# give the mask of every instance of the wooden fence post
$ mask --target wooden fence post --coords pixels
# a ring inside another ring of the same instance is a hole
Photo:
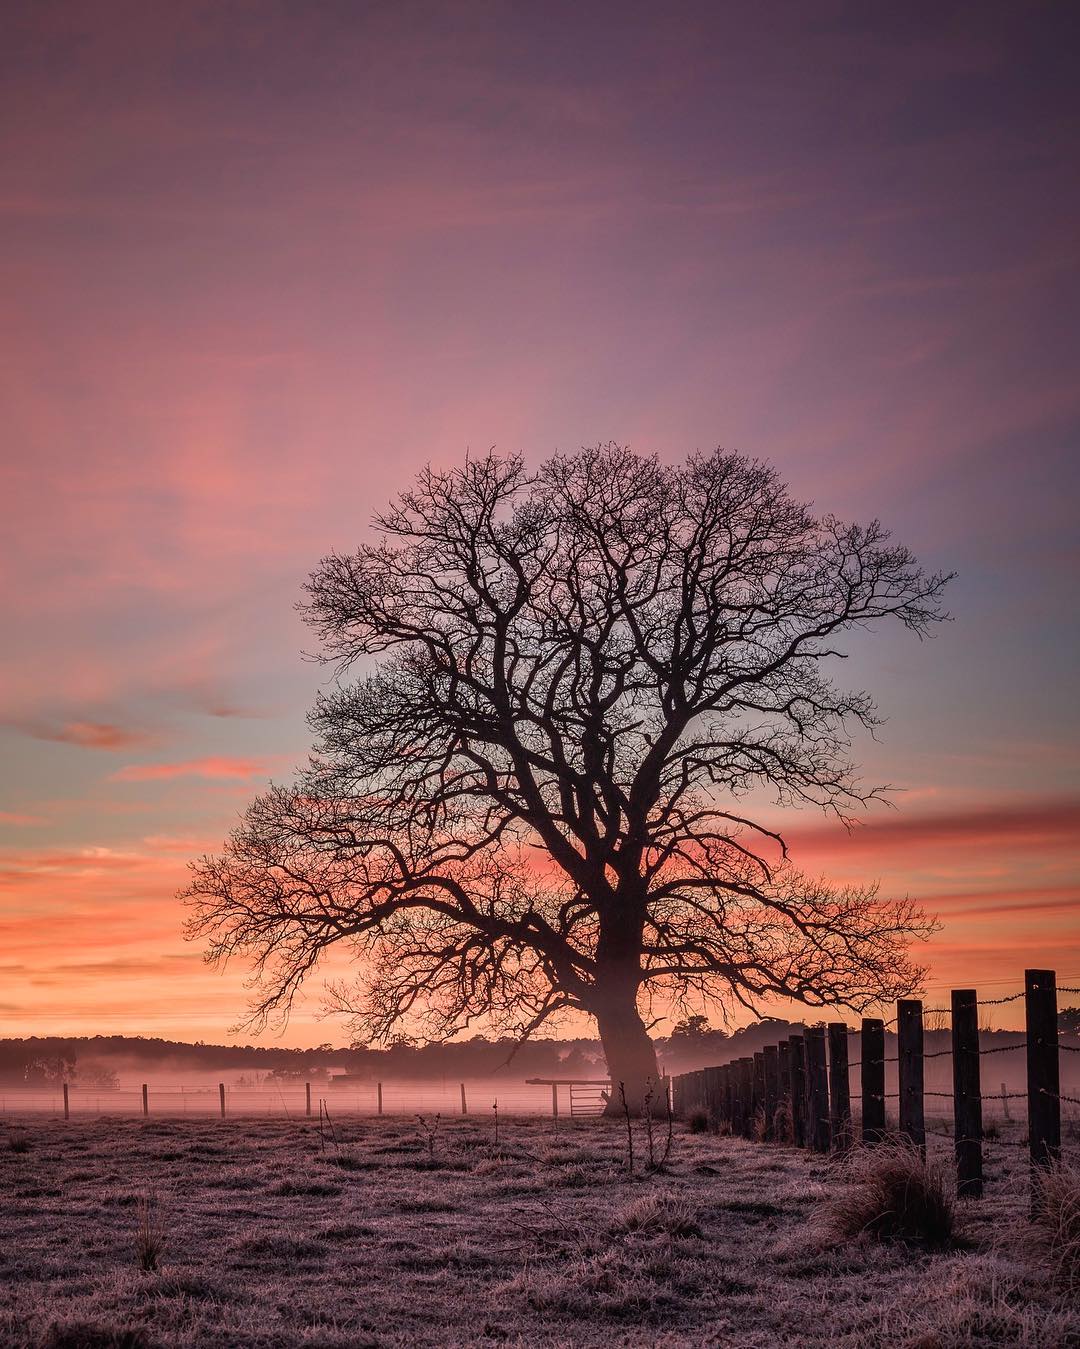
[[[776,1120],[779,1095],[779,1079],[778,1046],[768,1044],[764,1049],[764,1089],[765,1139],[773,1142],[776,1137]]]
[[[745,1137],[749,1136],[751,1115],[751,1096],[752,1080],[751,1071],[752,1059],[741,1057],[736,1061],[737,1101],[737,1131],[739,1135]]]
[[[837,1151],[845,1151],[850,1147],[852,1140],[848,1054],[848,1028],[846,1023],[830,1023],[828,1028],[829,1064],[830,1116],[833,1148]]]
[[[225,1083],[219,1083],[219,1092],[220,1114],[223,1119],[226,1115],[226,1102]]]
[[[383,1113],[383,1085],[381,1081],[377,1083],[377,1113],[380,1117]]]
[[[307,1082],[305,1085],[306,1093],[306,1114],[309,1118],[312,1114],[311,1091],[311,1083]]]
[[[924,1107],[924,1057],[922,1006],[921,1000],[903,999],[897,1002],[898,1067],[899,1089],[899,1130],[912,1144],[925,1153],[926,1141]]]
[[[460,1083],[460,1091],[461,1113],[463,1116],[467,1114],[466,1088],[464,1083]]]
[[[973,989],[960,989],[951,991],[952,1052],[954,1097],[954,1144],[957,1174],[957,1194],[962,1197],[981,1197],[983,1193],[982,1123],[977,992]]]
[[[722,1070],[718,1067],[708,1067],[704,1071],[706,1106],[710,1128],[716,1131],[719,1127],[722,1111]]]
[[[805,1146],[807,1142],[806,1113],[806,1066],[804,1036],[791,1036],[788,1041],[790,1046],[791,1102],[792,1131],[793,1139],[796,1146]]]
[[[777,1048],[779,1079],[779,1099],[780,1125],[778,1129],[778,1138],[785,1143],[792,1141],[791,1122],[792,1118],[791,1111],[792,1107],[790,1042],[786,1039],[780,1042]]]
[[[144,1116],[148,1116],[148,1084],[143,1083],[142,1086],[142,1111]]]
[[[751,1137],[757,1137],[759,1128],[758,1119],[761,1118],[761,1137],[764,1138],[765,1124],[765,1068],[763,1051],[758,1051],[753,1054],[753,1103],[751,1133]]]
[[[1025,970],[1025,997],[1027,1044],[1027,1092],[1030,1156],[1033,1167],[1048,1168],[1060,1155],[1060,1094],[1056,982],[1055,972],[1048,970]]]
[[[808,1144],[815,1151],[827,1153],[830,1149],[830,1115],[828,1075],[826,1053],[826,1031],[824,1026],[815,1026],[807,1030],[804,1043],[807,1062],[808,1126]]]
[[[70,1112],[69,1103],[69,1086],[67,1082],[62,1083],[63,1099],[63,1108],[65,1121],[69,1119]]]
[[[884,1022],[878,1018],[862,1019],[861,1028],[861,1081],[862,1115],[861,1135],[863,1144],[881,1143],[885,1134],[886,1115],[885,1104],[885,1057]]]
[[[552,1117],[557,1118],[559,1114],[558,1093],[558,1085],[554,1081],[551,1085],[552,1109]],[[681,1079],[675,1079],[676,1082]]]

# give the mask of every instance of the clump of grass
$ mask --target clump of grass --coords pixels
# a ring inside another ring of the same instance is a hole
[[[899,1241],[931,1248],[944,1248],[953,1242],[956,1229],[955,1205],[945,1169],[939,1162],[927,1161],[918,1149],[902,1140],[869,1148],[861,1148],[852,1153],[847,1164],[847,1184],[825,1206],[825,1223],[834,1235],[846,1240],[865,1234],[880,1240]]]
[[[30,1151],[30,1142],[25,1133],[19,1132],[10,1132],[8,1139],[8,1147],[11,1152],[20,1154],[24,1154]]]
[[[687,1237],[701,1235],[695,1208],[688,1201],[672,1196],[655,1193],[646,1193],[624,1207],[614,1218],[611,1224],[611,1232],[618,1234],[635,1232],[646,1233],[666,1233],[672,1236]]]
[[[135,1242],[135,1255],[137,1267],[144,1272],[158,1271],[165,1246],[165,1232],[156,1194],[152,1191],[139,1197],[137,1208],[137,1220]]]
[[[426,1138],[429,1164],[434,1165],[435,1161],[436,1146],[441,1120],[441,1113],[436,1113],[431,1120],[420,1114],[416,1116]]]
[[[1036,1175],[1032,1216],[1036,1249],[1046,1262],[1054,1279],[1071,1289],[1080,1289],[1080,1168],[1069,1162],[1059,1160]]]
[[[703,1110],[694,1110],[688,1118],[688,1123],[689,1131],[694,1134],[699,1134],[707,1132],[709,1123],[707,1111]]]

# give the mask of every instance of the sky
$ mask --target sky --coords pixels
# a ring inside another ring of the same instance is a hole
[[[806,812],[783,820],[795,861],[807,870],[919,897],[944,925],[926,950],[930,990],[973,985],[995,996],[1019,987],[1025,966],[1047,966],[1080,984],[1080,794],[1076,684],[1080,94],[1073,69],[1080,15],[1072,3],[544,3],[346,3],[9,0],[0,16],[0,764],[0,1035],[124,1033],[224,1041],[244,1008],[243,971],[211,972],[180,932],[186,861],[218,846],[248,799],[272,778],[286,780],[309,746],[304,716],[327,672],[301,655],[310,642],[293,608],[321,555],[365,541],[370,517],[427,462],[446,466],[490,445],[531,459],[613,439],[669,460],[719,445],[773,461],[797,494],[844,518],[879,518],[932,569],[954,570],[950,624],[930,643],[891,633],[861,635],[846,674],[874,693],[887,724],[856,750],[868,777],[903,789],[851,835]],[[320,1019],[317,986],[296,1010],[284,1043],[343,1042],[341,1025]]]

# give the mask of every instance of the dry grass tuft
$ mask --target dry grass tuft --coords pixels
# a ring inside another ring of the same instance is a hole
[[[152,1191],[138,1198],[135,1244],[135,1255],[137,1267],[144,1272],[158,1271],[165,1246],[165,1233],[156,1194]]]
[[[1055,1281],[1071,1289],[1080,1289],[1080,1168],[1069,1162],[1059,1160],[1035,1178],[1035,1192],[1032,1216],[1036,1249],[1045,1260]]]
[[[927,1161],[918,1149],[902,1141],[859,1149],[851,1154],[846,1167],[846,1184],[824,1207],[826,1226],[839,1238],[848,1239],[867,1234],[881,1240],[899,1241],[938,1250],[953,1244],[956,1228],[955,1206],[946,1168],[940,1161]]]
[[[666,1233],[671,1236],[688,1237],[701,1235],[695,1207],[688,1200],[651,1192],[642,1195],[625,1206],[613,1219],[610,1230],[615,1234],[636,1232],[645,1233]]]
[[[709,1121],[707,1112],[703,1110],[696,1110],[689,1115],[688,1120],[689,1131],[693,1134],[701,1134],[708,1132]]]
[[[9,1133],[8,1143],[8,1147],[11,1152],[20,1154],[24,1154],[30,1151],[30,1143],[28,1138],[24,1133],[16,1132]]]

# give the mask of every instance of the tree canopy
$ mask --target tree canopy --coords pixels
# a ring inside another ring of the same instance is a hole
[[[775,997],[855,1009],[911,992],[923,973],[907,949],[932,926],[913,901],[800,875],[780,835],[749,804],[766,793],[781,806],[814,806],[846,821],[883,791],[860,781],[850,756],[852,732],[877,721],[870,695],[837,686],[831,675],[845,634],[891,620],[922,636],[940,620],[945,574],[929,574],[877,523],[848,525],[794,500],[772,467],[718,450],[671,465],[611,445],[553,458],[532,472],[521,457],[490,454],[444,472],[428,468],[375,522],[379,541],[324,559],[308,583],[304,612],[338,678],[311,712],[315,751],[294,784],[274,787],[254,801],[221,854],[196,863],[189,891],[191,935],[207,941],[210,958],[254,960],[256,1020],[286,1014],[296,991],[331,946],[344,943],[357,956],[358,984],[334,984],[330,998],[365,1039],[384,1040],[400,1030],[445,1039],[479,1019],[521,1037],[570,1010],[595,1016],[614,1078],[639,1081],[656,1071],[645,1020],[658,1005],[692,1012],[711,1002],[757,1009]]]

